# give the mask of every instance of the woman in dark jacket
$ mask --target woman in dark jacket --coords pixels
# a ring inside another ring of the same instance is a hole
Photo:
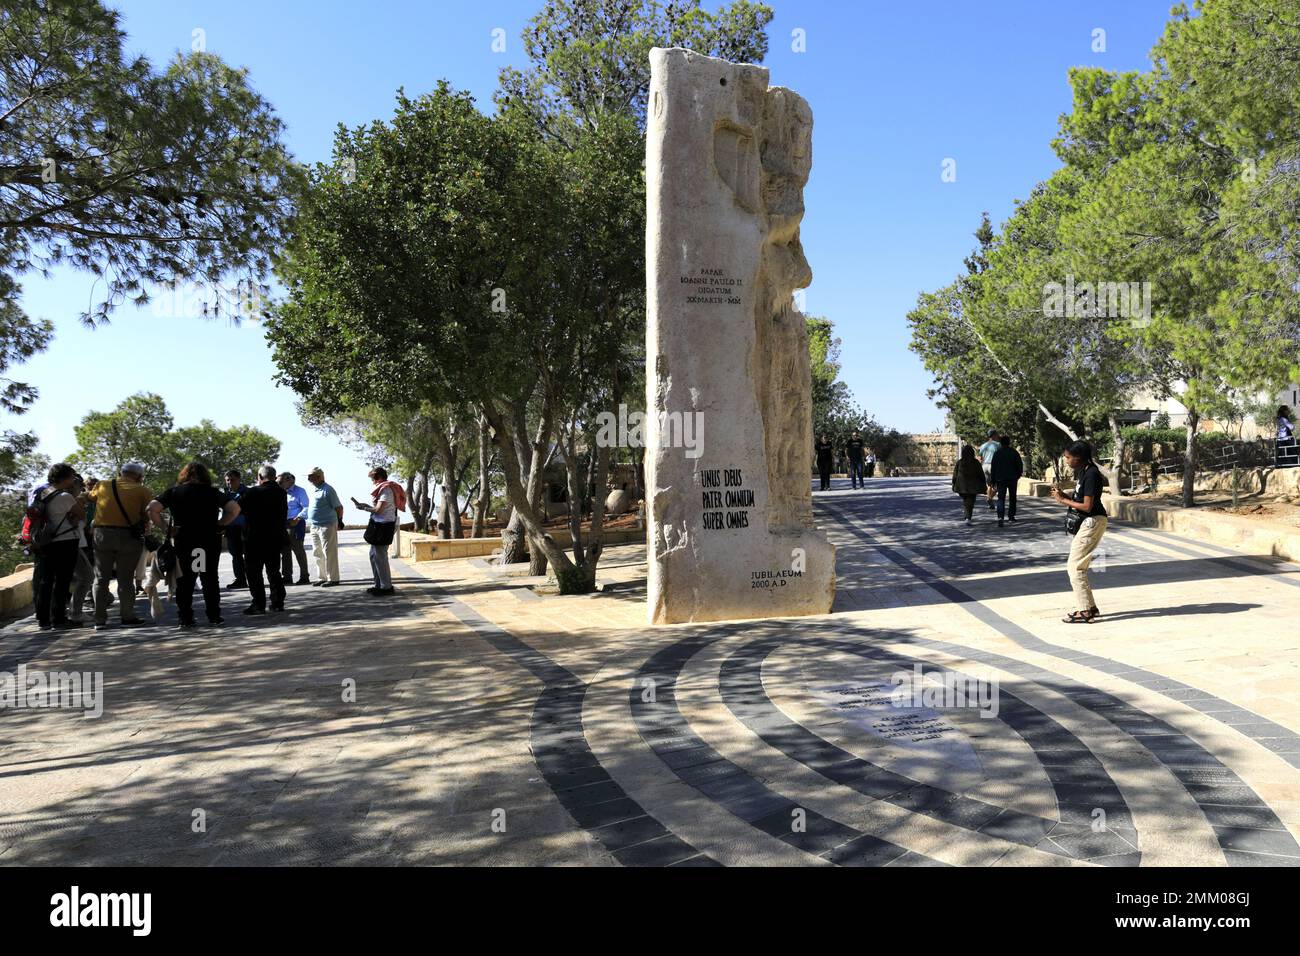
[[[962,449],[961,457],[954,467],[952,483],[952,491],[961,497],[964,508],[964,522],[971,524],[975,498],[986,491],[985,477],[982,466],[972,446],[966,443]]]

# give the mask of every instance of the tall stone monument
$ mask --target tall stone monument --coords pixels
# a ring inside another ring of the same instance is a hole
[[[649,612],[653,624],[827,613],[834,597],[834,548],[813,523],[811,500],[812,463],[811,378],[805,319],[794,307],[792,294],[812,281],[799,239],[803,188],[811,171],[811,109],[798,94],[769,86],[766,68],[714,59],[683,49],[654,49],[648,107],[647,178],[647,473],[649,532]]]

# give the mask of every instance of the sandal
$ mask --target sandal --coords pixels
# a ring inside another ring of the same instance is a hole
[[[1094,620],[1102,614],[1096,606],[1092,606],[1088,611],[1087,614],[1090,620]]]
[[[1088,612],[1078,611],[1072,611],[1066,618],[1062,619],[1064,623],[1091,623],[1092,618]]]

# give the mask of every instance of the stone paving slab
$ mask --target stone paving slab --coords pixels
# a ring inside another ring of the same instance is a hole
[[[1300,568],[1158,531],[1115,525],[1106,540],[1105,570],[1094,574],[1104,621],[1074,628],[1058,621],[1069,604],[1062,533],[1053,507],[1022,502],[1020,522],[1002,529],[983,511],[972,529],[959,525],[960,505],[939,480],[874,480],[863,493],[840,489],[815,496],[820,520],[838,546],[839,593],[833,614],[812,618],[651,628],[645,624],[644,548],[611,547],[596,596],[544,595],[474,559],[393,565],[400,594],[390,600],[368,598],[366,547],[349,532],[341,550],[346,585],[335,589],[291,588],[285,616],[243,620],[237,595],[226,594],[227,628],[181,633],[169,627],[40,635],[28,619],[0,629],[0,666],[103,673],[104,716],[54,709],[0,710],[0,864],[339,865],[1300,865],[1300,700],[1293,690],[1300,665]],[[917,744],[891,743],[861,717],[834,711],[823,698],[826,686],[886,681],[898,667],[890,661],[921,662],[924,671],[991,678],[1017,701],[995,720],[940,707],[940,739],[978,761],[955,766]],[[344,681],[355,681],[356,700],[344,700]]]

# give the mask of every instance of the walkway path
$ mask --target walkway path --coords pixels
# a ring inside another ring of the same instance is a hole
[[[398,598],[368,598],[365,547],[351,535],[342,550],[346,587],[290,589],[289,614],[184,634],[168,628],[40,635],[30,621],[0,631],[0,666],[104,672],[105,714],[97,720],[66,709],[0,712],[0,863],[291,863],[957,865],[1300,865],[1300,694],[1300,568],[1150,531],[1113,528],[1095,578],[1105,621],[1082,627],[1059,623],[1070,602],[1063,567],[1067,540],[1056,507],[1023,501],[1021,520],[1000,530],[987,511],[968,529],[941,479],[874,479],[864,492],[841,488],[815,496],[820,519],[839,546],[836,612],[822,618],[655,628],[644,624],[644,548],[610,549],[596,596],[548,597],[478,559],[396,566]],[[985,692],[984,707],[894,706],[885,699],[917,667],[928,680]]]

